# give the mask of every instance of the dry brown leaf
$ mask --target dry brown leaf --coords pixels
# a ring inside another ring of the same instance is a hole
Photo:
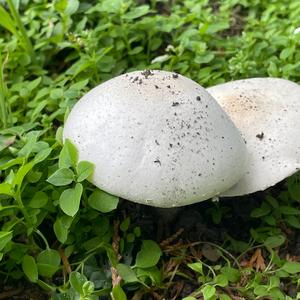
[[[264,271],[266,268],[265,262],[261,252],[261,250],[259,247],[254,253],[249,261],[247,266],[252,268],[255,267],[256,271]]]

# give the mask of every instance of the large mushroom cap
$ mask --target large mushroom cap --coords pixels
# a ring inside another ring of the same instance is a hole
[[[300,166],[300,86],[288,80],[273,78],[254,78],[252,79],[240,80],[218,85],[207,89],[208,92],[213,96],[232,119],[246,141],[249,155],[249,162],[246,173],[238,183],[223,194],[222,196],[235,196],[247,194],[265,189],[275,184],[296,172]]]
[[[92,182],[101,189],[110,193],[135,202],[160,207],[170,207],[181,206],[207,199],[227,189],[238,181],[244,172],[243,164],[246,152],[244,142],[235,126],[217,103],[201,86],[189,79],[177,74],[163,71],[137,71],[117,77],[97,86],[88,93],[75,105],[66,122],[64,130],[64,138],[68,138],[78,147],[80,160],[87,160],[95,164],[95,170]]]

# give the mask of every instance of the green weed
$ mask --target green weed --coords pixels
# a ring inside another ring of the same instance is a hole
[[[236,79],[259,76],[276,76],[300,82],[299,26],[300,4],[298,0],[250,1],[225,0],[221,1],[194,0],[176,1],[159,0],[155,1],[114,0],[90,1],[65,0],[7,1],[0,0],[0,7],[0,261],[0,286],[11,286],[24,279],[41,288],[53,300],[72,299],[151,299],[167,299],[183,297],[187,300],[203,299],[300,299],[299,258],[290,250],[300,246],[295,241],[300,229],[300,188],[299,175],[293,176],[280,186],[265,193],[262,201],[249,198],[249,211],[247,216],[251,222],[250,230],[246,229],[243,238],[232,237],[227,234],[217,243],[202,241],[190,244],[186,241],[171,242],[164,246],[152,241],[130,217],[117,209],[119,199],[101,191],[87,181],[93,171],[93,165],[84,161],[78,161],[77,149],[68,141],[62,146],[62,128],[65,119],[75,102],[88,90],[101,82],[125,72],[138,69],[153,68],[176,71],[206,86]],[[223,226],[235,213],[226,200],[211,205],[203,215],[211,226]],[[190,290],[184,292],[181,284],[189,285]]]

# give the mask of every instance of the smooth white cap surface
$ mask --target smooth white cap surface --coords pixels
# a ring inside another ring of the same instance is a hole
[[[251,79],[240,80],[218,85],[207,89],[207,90],[218,102],[231,118],[241,133],[246,142],[246,144],[249,154],[249,162],[246,173],[237,184],[220,196],[238,196],[262,190],[274,185],[297,171],[300,166],[300,85],[287,80],[274,78],[253,78]]]
[[[68,138],[78,147],[80,160],[87,160],[95,164],[95,170],[92,182],[102,190],[132,201],[158,207],[170,207],[181,206],[207,199],[227,189],[238,181],[244,172],[246,148],[240,134],[230,119],[212,97],[199,85],[186,77],[173,73],[162,71],[136,71],[115,78],[101,84],[90,91],[75,105],[66,122],[64,130],[64,138]]]

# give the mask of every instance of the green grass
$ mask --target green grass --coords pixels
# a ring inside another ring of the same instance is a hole
[[[117,205],[118,199],[98,190],[86,180],[94,168],[86,162],[78,162],[76,149],[68,142],[62,148],[61,135],[65,118],[76,101],[88,90],[101,82],[127,71],[150,68],[176,71],[198,82],[205,87],[236,79],[263,76],[281,77],[300,83],[300,33],[294,33],[299,26],[300,4],[299,0],[245,1],[228,0],[218,1],[192,0],[136,1],[132,0],[72,1],[2,1],[0,5],[0,262],[0,286],[16,286],[19,281],[27,281],[47,292],[50,299],[127,299],[168,299],[172,293],[180,292],[180,284],[184,283],[190,287],[185,300],[203,299],[300,299],[300,261],[290,250],[298,245],[291,240],[300,235],[300,177],[296,175],[277,188],[266,192],[262,200],[249,199],[249,209],[247,215],[250,225],[240,239],[226,235],[222,240],[190,244],[186,241],[176,245],[176,237],[160,247],[145,234],[130,214],[125,216]],[[210,202],[204,214],[207,223],[216,228],[225,228],[230,216],[234,218],[234,209],[226,200],[216,204]],[[218,259],[214,262],[209,255],[198,255],[205,244]],[[105,205],[107,197],[111,197],[109,207]]]

